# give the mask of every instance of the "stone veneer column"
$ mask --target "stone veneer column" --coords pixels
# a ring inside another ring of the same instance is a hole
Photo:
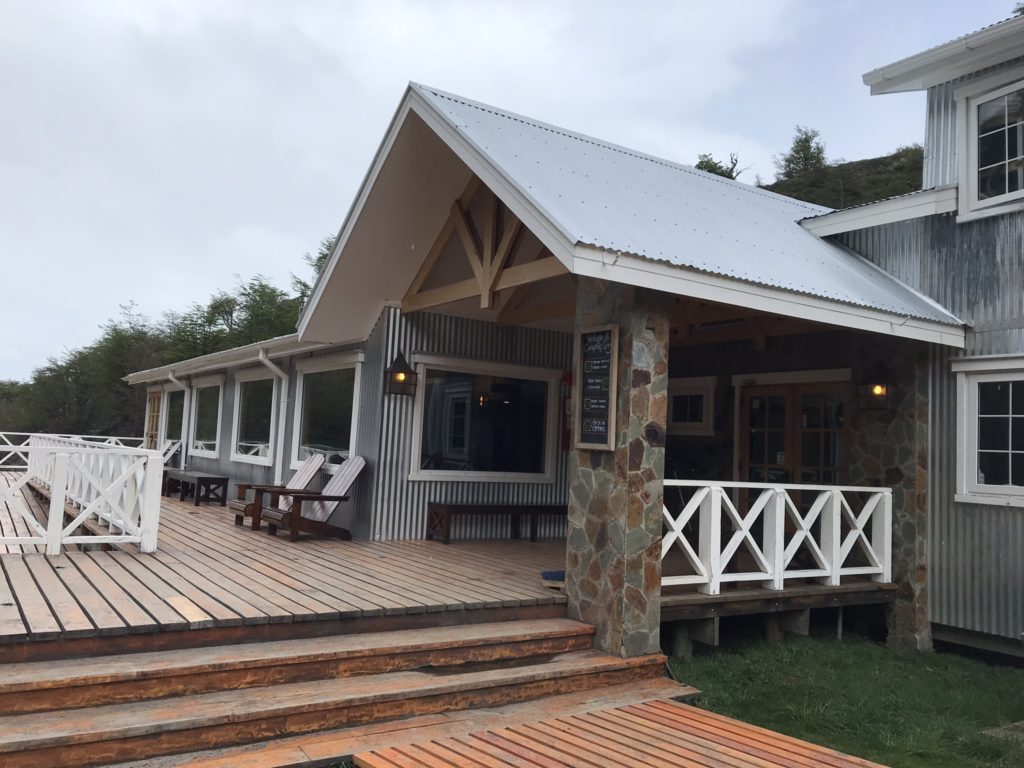
[[[667,402],[670,297],[657,292],[589,278],[578,279],[576,329],[611,323],[619,326],[618,383],[614,451],[574,450],[570,456],[566,588],[570,617],[596,626],[595,647],[623,658],[660,651],[660,597],[663,484]]]
[[[892,562],[894,583],[899,587],[896,600],[887,611],[888,641],[891,646],[921,650],[930,649],[932,645],[928,612],[928,408],[929,400],[927,355],[924,346],[890,342],[877,345],[872,351],[877,359],[866,362],[869,369],[881,359],[893,374],[894,384],[889,407],[879,411],[864,411],[857,413],[852,432],[850,483],[854,485],[881,485],[893,488]]]

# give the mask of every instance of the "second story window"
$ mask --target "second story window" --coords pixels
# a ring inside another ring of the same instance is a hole
[[[1011,90],[978,102],[976,107],[978,172],[977,181],[977,200],[983,200],[1016,194],[1024,191],[1024,86],[1011,86]]]

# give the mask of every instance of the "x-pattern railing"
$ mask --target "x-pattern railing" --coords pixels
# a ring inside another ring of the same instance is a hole
[[[663,506],[664,533],[662,543],[662,561],[676,551],[681,552],[689,573],[662,575],[663,586],[694,585],[707,594],[719,594],[724,582],[759,582],[767,588],[782,590],[787,580],[816,578],[835,587],[846,576],[869,576],[879,582],[891,582],[891,546],[892,490],[883,488],[665,480],[666,498],[673,498],[673,488],[683,502],[677,514]],[[803,512],[798,499],[806,499],[810,493],[813,499]]]
[[[0,544],[44,544],[47,554],[59,554],[64,544],[102,544],[136,542],[143,552],[155,551],[157,545],[163,460],[161,452],[125,446],[122,439],[91,440],[70,436],[36,434],[17,444],[0,444],[0,457],[15,452],[22,456],[25,466],[19,477],[0,493],[0,502],[6,502],[22,516],[31,532],[26,536],[0,535]],[[18,496],[30,485],[50,496],[45,528]],[[91,531],[85,529],[91,520],[101,522]]]

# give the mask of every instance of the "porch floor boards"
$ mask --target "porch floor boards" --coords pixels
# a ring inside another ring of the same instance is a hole
[[[23,661],[68,656],[275,639],[521,618],[564,616],[564,595],[541,586],[540,571],[563,567],[565,541],[461,541],[447,546],[429,540],[378,542],[307,538],[297,542],[233,524],[233,513],[219,506],[194,506],[165,498],[162,503],[158,552],[143,555],[133,546],[111,551],[80,551],[52,558],[37,552],[0,554],[0,661]]]

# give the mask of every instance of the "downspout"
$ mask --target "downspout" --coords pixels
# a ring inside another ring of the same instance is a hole
[[[274,485],[281,485],[283,481],[284,448],[289,384],[289,376],[277,365],[269,359],[265,349],[259,349],[258,360],[278,378],[280,390],[277,425],[277,432],[275,442],[274,473]]]
[[[176,377],[175,373],[172,370],[167,372],[167,377],[170,382],[180,388],[184,392],[181,432],[182,437],[179,449],[179,456],[178,469],[185,469],[187,466],[187,460],[188,448],[191,444],[191,387]]]

